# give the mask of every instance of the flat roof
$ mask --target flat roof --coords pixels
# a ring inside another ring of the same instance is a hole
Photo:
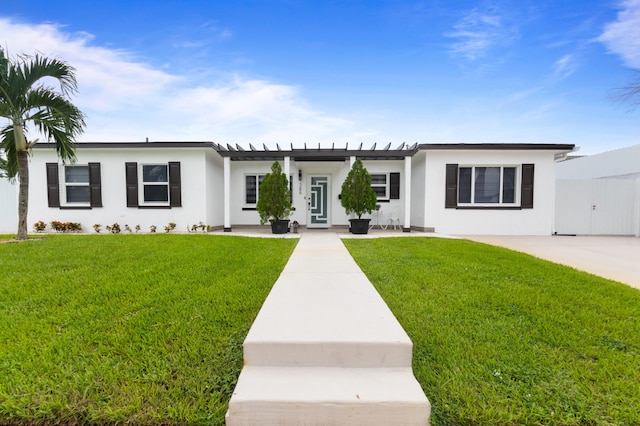
[[[265,144],[257,148],[251,142],[247,146],[217,143],[205,141],[167,141],[165,142],[79,142],[75,144],[77,149],[132,149],[141,148],[145,149],[162,148],[197,148],[212,149],[223,157],[228,157],[234,161],[271,161],[289,157],[295,161],[345,161],[352,157],[369,160],[400,160],[415,155],[418,151],[439,150],[548,150],[570,152],[576,148],[574,144],[508,143],[433,143],[421,144],[415,143],[410,146],[404,143],[392,148],[391,143],[379,148],[376,143],[365,149],[362,143],[350,147],[348,143],[337,148],[333,143],[331,147],[312,146],[305,143],[302,147],[295,147],[292,143],[289,147],[281,148],[278,143],[275,148],[269,148]],[[39,143],[33,146],[39,149],[54,149],[55,143]]]
[[[444,143],[440,144],[436,143],[427,143],[418,145],[418,149],[423,150],[546,150],[567,151],[571,151],[575,149],[575,144],[556,144],[534,143]]]
[[[110,148],[119,149],[128,148],[126,149],[135,148],[214,148],[214,142],[198,141],[185,141],[181,142],[177,141],[165,141],[163,142],[75,142],[75,148],[90,148],[94,149],[99,148]],[[56,144],[47,142],[40,142],[33,146],[35,148],[54,148]]]

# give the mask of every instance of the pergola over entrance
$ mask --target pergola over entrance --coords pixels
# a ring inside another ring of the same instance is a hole
[[[273,161],[280,160],[284,162],[283,171],[289,179],[290,173],[290,162],[292,158],[295,162],[310,161],[320,162],[325,161],[350,161],[350,167],[357,159],[366,160],[403,160],[405,167],[404,180],[405,194],[405,214],[403,231],[410,232],[411,190],[411,159],[418,151],[419,147],[417,143],[410,146],[404,143],[391,150],[391,143],[378,150],[376,142],[368,149],[364,149],[361,142],[357,148],[350,149],[347,142],[344,147],[336,147],[334,143],[330,148],[323,148],[319,143],[317,147],[307,146],[306,142],[302,148],[295,148],[292,143],[289,149],[283,149],[276,143],[276,149],[270,148],[264,144],[261,150],[250,144],[247,148],[238,144],[234,146],[230,144],[225,145],[214,143],[213,148],[223,158],[224,164],[223,176],[224,186],[224,230],[229,233],[231,229],[230,199],[231,195],[231,161]]]

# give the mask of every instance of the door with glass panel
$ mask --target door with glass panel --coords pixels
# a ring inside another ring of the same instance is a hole
[[[307,201],[308,218],[307,223],[307,228],[328,228],[330,225],[330,176],[309,176],[309,191]]]

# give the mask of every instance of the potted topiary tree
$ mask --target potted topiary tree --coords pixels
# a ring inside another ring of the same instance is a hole
[[[259,189],[258,200],[256,208],[260,216],[260,223],[264,225],[267,221],[271,221],[272,231],[275,234],[283,234],[288,232],[289,217],[291,214],[293,207],[291,203],[291,194],[287,177],[282,171],[280,164],[275,160],[271,168],[271,173],[265,175]]]
[[[370,218],[364,219],[361,216],[365,213],[370,214],[376,207],[377,201],[377,197],[375,192],[371,186],[371,176],[363,165],[361,160],[357,159],[348,174],[342,186],[341,195],[341,204],[345,209],[347,214],[353,213],[357,215],[357,219],[350,219],[350,231],[354,234],[368,234]]]

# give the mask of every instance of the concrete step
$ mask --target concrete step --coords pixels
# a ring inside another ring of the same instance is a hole
[[[344,368],[322,367],[254,367],[244,366],[227,412],[227,426],[266,425],[427,425],[430,413],[430,404],[409,368]]]
[[[268,297],[252,326],[244,343],[244,354],[245,364],[251,366],[278,366],[361,367],[410,367],[412,358],[412,342],[377,292],[362,273],[288,273],[284,272]]]

